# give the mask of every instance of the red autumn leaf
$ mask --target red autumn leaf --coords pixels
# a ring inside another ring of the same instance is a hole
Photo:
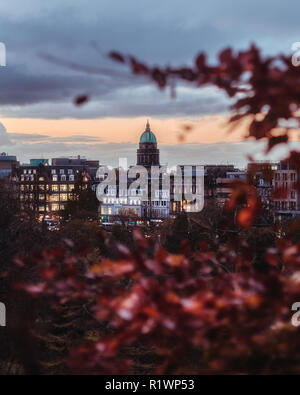
[[[253,224],[254,220],[254,211],[249,208],[244,208],[240,210],[237,216],[237,220],[239,225],[245,228],[248,228]]]
[[[89,96],[87,95],[79,95],[81,96],[77,96],[74,100],[74,104],[78,106],[80,106],[88,102],[89,98]]]
[[[109,57],[113,60],[120,63],[125,63],[125,57],[121,54],[118,52],[113,51],[109,53]]]
[[[269,138],[268,143],[268,148],[267,146],[266,154],[267,154],[276,146],[280,144],[284,144],[288,143],[289,139],[288,133],[280,136],[273,136]]]

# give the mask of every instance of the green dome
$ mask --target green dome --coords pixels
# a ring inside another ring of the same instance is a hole
[[[150,129],[150,126],[149,122],[147,122],[146,129],[143,134],[142,134],[140,139],[140,143],[157,143],[156,138],[154,134]]]

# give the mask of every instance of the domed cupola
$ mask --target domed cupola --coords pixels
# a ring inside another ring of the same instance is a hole
[[[147,121],[146,128],[140,137],[139,148],[137,151],[137,164],[146,167],[159,166],[159,151],[157,148],[157,141],[154,133],[151,131],[149,121]]]
[[[153,132],[151,131],[149,121],[147,121],[146,128],[146,129],[143,133],[140,138],[140,143],[157,143],[156,138]]]

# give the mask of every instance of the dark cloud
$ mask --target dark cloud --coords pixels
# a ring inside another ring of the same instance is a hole
[[[7,133],[7,138],[11,141],[20,143],[21,142],[29,143],[41,141],[45,143],[51,142],[70,143],[84,143],[101,142],[101,138],[93,136],[85,135],[74,135],[63,137],[53,137],[46,135],[39,134],[21,133]]]
[[[33,134],[15,133],[8,133],[7,136],[11,141],[18,142],[33,142],[38,141],[45,140],[49,138],[49,136],[40,134]]]
[[[0,84],[1,88],[0,103],[2,116],[42,117],[55,119],[68,116],[86,118],[148,115],[153,116],[176,116],[212,113],[226,110],[229,103],[224,97],[220,98],[216,92],[206,90],[194,104],[195,96],[191,90],[179,94],[176,102],[172,103],[162,94],[150,88],[147,81],[133,78],[125,71],[107,60],[104,54],[113,49],[133,54],[152,63],[170,63],[178,65],[191,62],[199,50],[207,51],[212,61],[221,48],[231,44],[236,48],[244,48],[254,41],[263,48],[265,53],[289,52],[293,41],[299,41],[298,14],[300,3],[295,0],[288,0],[283,4],[278,0],[255,0],[244,2],[236,0],[212,0],[208,2],[173,0],[146,0],[142,2],[137,0],[89,0],[40,2],[40,0],[28,0],[21,5],[18,0],[11,0],[2,5],[0,20],[1,40],[7,45],[7,68],[0,68]],[[100,73],[84,73],[61,64],[51,62],[41,58],[39,53],[46,53],[59,59],[86,65],[99,69]],[[73,97],[83,93],[91,93],[94,103],[79,109],[72,105]],[[90,45],[92,40],[101,48],[97,51]]]

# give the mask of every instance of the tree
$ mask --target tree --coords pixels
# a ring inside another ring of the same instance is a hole
[[[25,279],[17,283],[18,291],[32,297],[32,311],[39,311],[50,305],[85,306],[92,319],[86,322],[84,332],[102,327],[101,335],[87,338],[83,335],[68,346],[68,365],[73,373],[118,374],[132,372],[134,360],[131,352],[124,352],[138,344],[154,352],[153,370],[157,373],[218,373],[279,374],[300,372],[300,339],[298,327],[291,324],[291,307],[299,298],[300,245],[286,238],[276,239],[277,233],[270,229],[251,228],[259,211],[259,201],[254,187],[243,182],[234,182],[232,186],[232,195],[225,208],[229,221],[220,220],[217,214],[209,216],[209,212],[191,218],[190,223],[185,215],[180,216],[171,226],[170,236],[165,239],[170,253],[154,240],[145,238],[137,229],[132,232],[133,243],[129,246],[116,242],[111,256],[104,256],[77,249],[68,241],[68,247],[46,250],[35,259],[37,277],[32,281]],[[268,138],[268,151],[277,144],[288,142],[288,129],[277,135],[281,119],[298,121],[300,71],[291,66],[288,58],[281,56],[263,59],[256,47],[252,46],[248,51],[236,54],[230,49],[221,51],[217,66],[208,65],[204,54],[200,53],[192,67],[174,68],[150,67],[132,57],[112,52],[110,57],[123,64],[129,64],[134,73],[149,76],[162,89],[170,86],[175,79],[200,86],[212,84],[222,89],[234,100],[232,123],[250,116],[249,136],[257,139]],[[190,230],[199,231],[199,240],[193,237],[194,250],[189,247]],[[31,268],[31,259],[24,259],[18,262],[24,272]],[[299,152],[291,152],[290,159],[299,170]],[[34,354],[29,362],[25,360],[24,365],[31,368],[38,366]],[[24,331],[23,340],[30,336],[30,331]],[[211,231],[215,225],[217,230],[217,236]],[[82,97],[78,104],[86,101]],[[228,236],[232,229],[233,237]],[[106,244],[115,242],[110,239]]]

